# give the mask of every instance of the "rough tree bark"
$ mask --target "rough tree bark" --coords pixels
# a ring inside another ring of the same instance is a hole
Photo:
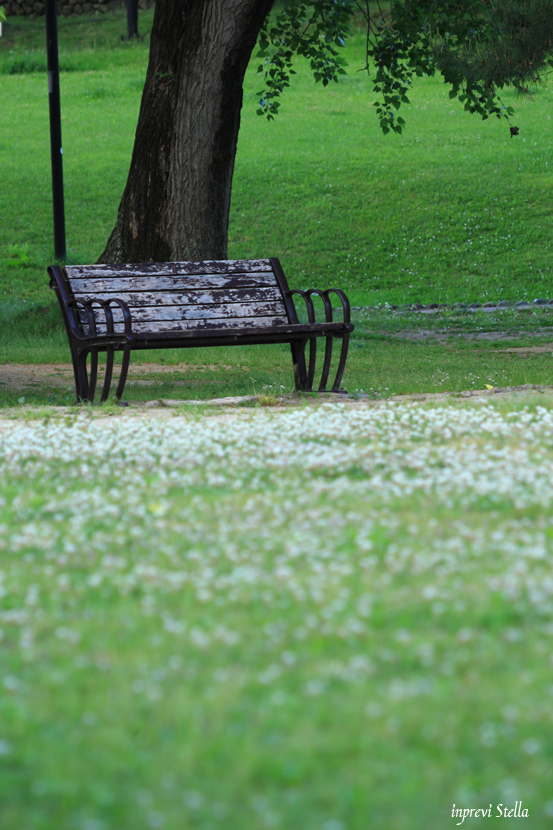
[[[226,259],[231,186],[240,119],[244,73],[261,27],[274,0],[157,0],[151,39],[150,56],[128,179],[119,209],[116,225],[99,262],[134,262]]]

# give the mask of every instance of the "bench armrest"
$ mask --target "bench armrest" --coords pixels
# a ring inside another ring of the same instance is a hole
[[[303,297],[307,310],[309,324],[316,323],[315,316],[315,310],[312,298],[314,296],[319,296],[323,300],[325,311],[325,322],[333,322],[333,310],[329,294],[336,294],[340,299],[342,304],[343,320],[344,324],[350,324],[350,306],[349,301],[344,292],[338,289],[331,288],[326,290],[314,289],[304,290],[294,289],[286,291],[286,296],[292,298],[295,294]]]
[[[116,334],[114,330],[114,325],[113,314],[111,306],[115,305],[122,309],[124,322],[124,334],[128,336],[132,335],[132,316],[127,304],[122,299],[116,298],[112,298],[108,300],[95,299],[87,301],[76,299],[71,300],[67,303],[68,308],[76,312],[72,321],[73,335],[78,338],[84,340],[88,340],[91,338],[98,338],[109,337]],[[105,316],[106,328],[105,334],[98,334],[96,316],[94,309],[95,304],[103,310]],[[89,333],[88,337],[84,337],[81,333],[80,328],[79,314],[78,313],[80,308],[85,311],[88,319]]]

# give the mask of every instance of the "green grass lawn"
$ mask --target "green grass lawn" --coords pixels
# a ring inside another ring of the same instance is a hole
[[[255,117],[255,60],[247,75],[231,213],[230,257],[280,256],[293,287],[339,286],[351,295],[355,326],[344,384],[360,400],[338,405],[299,397],[293,407],[257,406],[239,414],[186,405],[186,400],[258,393],[269,403],[292,388],[290,350],[281,346],[134,353],[126,400],[177,399],[183,406],[152,418],[147,411],[115,407],[59,409],[74,400],[71,378],[62,372],[70,354],[45,273],[53,252],[44,20],[9,20],[0,43],[0,217],[0,408],[0,449],[0,830],[418,830],[458,826],[452,808],[527,809],[527,830],[547,830],[553,820],[552,765],[552,394],[542,389],[466,402],[454,394],[489,387],[552,385],[551,310],[393,315],[384,304],[551,298],[551,92],[545,88],[516,109],[520,138],[510,140],[507,124],[469,118],[436,78],[416,87],[404,137],[380,135],[363,64],[360,34],[348,46],[351,75],[328,91],[314,85],[302,64],[274,124]],[[141,43],[123,43],[124,13],[59,20],[67,229],[70,263],[94,262],[110,233],[127,174],[146,63],[152,12],[140,12]],[[390,395],[451,392],[440,405],[385,401]],[[39,364],[34,381],[20,384],[12,364]]]

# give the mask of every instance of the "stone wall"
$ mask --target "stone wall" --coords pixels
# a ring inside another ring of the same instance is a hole
[[[57,0],[58,14],[66,16],[102,12],[117,8],[125,8],[125,0],[92,0],[88,2],[81,0]],[[40,16],[44,14],[44,0],[2,0],[7,16]],[[139,9],[153,8],[156,0],[139,0]]]

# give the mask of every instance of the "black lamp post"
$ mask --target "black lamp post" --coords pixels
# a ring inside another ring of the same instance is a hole
[[[60,96],[57,22],[57,9],[56,0],[46,0],[45,5],[47,48],[48,83],[49,103],[52,180],[55,254],[56,260],[65,261],[66,257],[65,222],[64,209],[63,176],[63,152],[62,148]]]
[[[126,0],[127,20],[127,33],[128,39],[132,39],[134,37],[139,38],[138,27],[138,0]]]

